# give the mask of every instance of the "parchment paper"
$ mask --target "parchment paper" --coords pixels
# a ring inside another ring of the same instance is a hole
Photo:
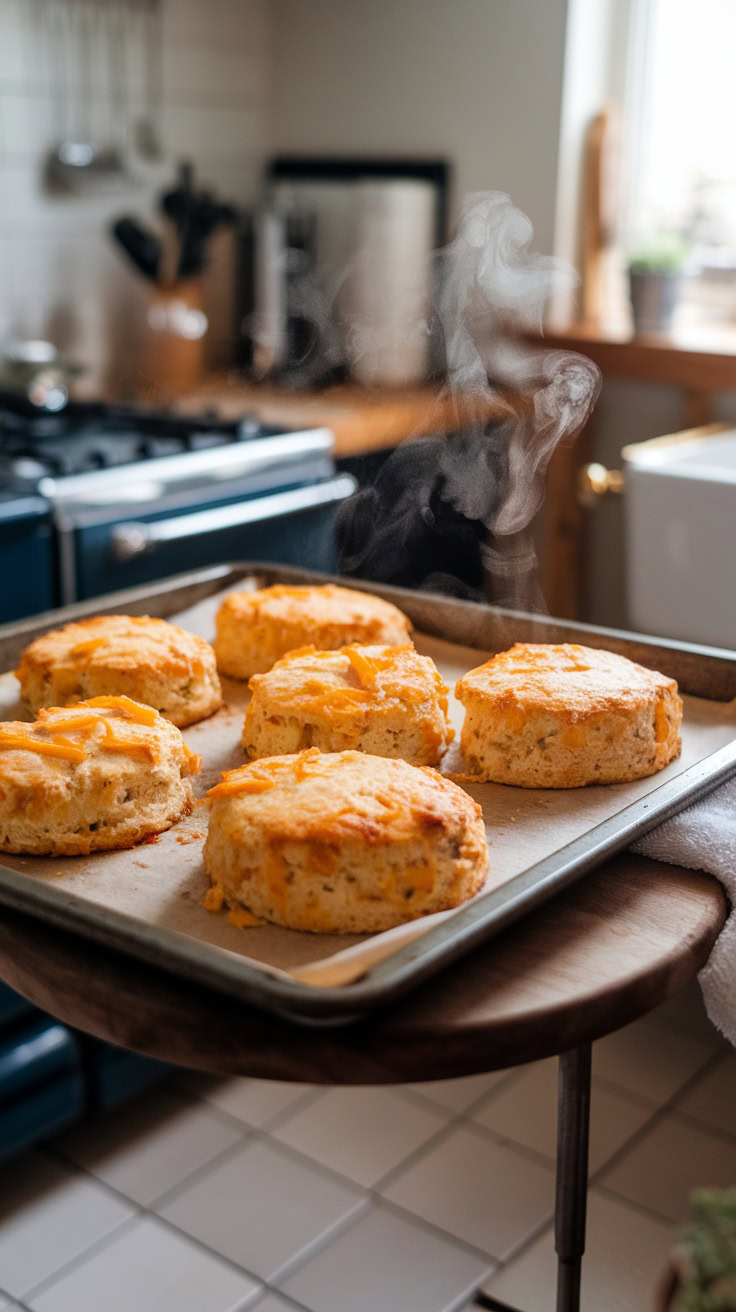
[[[0,857],[2,863],[35,879],[49,881],[80,898],[190,936],[242,957],[274,974],[283,974],[322,987],[339,986],[360,977],[368,967],[455,912],[442,912],[374,936],[309,934],[266,925],[240,930],[229,924],[224,913],[208,913],[200,905],[209,883],[203,868],[202,849],[207,823],[207,806],[197,805],[192,814],[169,831],[133,849],[78,858]],[[484,810],[491,865],[487,888],[497,886],[569,842],[736,737],[736,705],[686,697],[681,758],[656,776],[632,783],[567,790],[529,790],[493,784],[467,785]],[[218,780],[220,771],[245,763],[239,739],[248,692],[240,681],[223,680],[226,707],[215,716],[183,732],[190,749],[202,754],[204,765],[194,787],[199,797]],[[487,659],[486,652],[415,634],[416,649],[432,657],[451,688],[462,674]],[[214,633],[214,616],[224,592],[171,619],[210,640]],[[25,718],[18,702],[17,683],[12,673],[0,676],[0,720]],[[463,708],[451,697],[450,714],[457,731],[462,723]],[[454,747],[442,767],[448,773],[459,766]]]

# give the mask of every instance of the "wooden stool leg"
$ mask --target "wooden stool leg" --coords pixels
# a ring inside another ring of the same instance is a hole
[[[555,1246],[558,1258],[557,1312],[578,1312],[580,1305],[581,1264],[585,1246],[591,1081],[591,1044],[586,1044],[558,1056],[558,1105],[555,1226]]]

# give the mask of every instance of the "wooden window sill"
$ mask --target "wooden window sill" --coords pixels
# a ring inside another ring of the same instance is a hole
[[[544,339],[547,346],[578,351],[592,359],[598,364],[605,378],[622,378],[706,390],[736,390],[736,328],[693,329],[674,333],[670,336],[653,335],[634,337],[622,330],[618,331],[580,322],[570,325],[567,329],[547,332]]]

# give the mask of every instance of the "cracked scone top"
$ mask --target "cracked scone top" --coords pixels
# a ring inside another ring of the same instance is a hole
[[[482,888],[488,870],[488,852],[481,808],[462,789],[432,769],[354,751],[326,754],[314,750],[261,760],[228,772],[209,794],[210,818],[204,857],[209,878],[230,908],[244,908],[255,916],[289,928],[328,933],[381,931],[422,915],[458,906]]]
[[[246,710],[242,741],[248,757],[254,759],[293,752],[313,746],[327,753],[355,749],[379,756],[400,757],[416,765],[437,765],[453,735],[447,716],[448,690],[432,660],[409,646],[392,647],[352,645],[337,651],[318,651],[313,647],[300,648],[284,656],[266,673],[251,677],[251,699]]]
[[[277,660],[288,652],[310,644],[319,650],[334,650],[351,643],[403,645],[410,641],[410,622],[396,607],[377,596],[331,584],[319,586],[294,586],[276,585],[254,591],[235,592],[226,597],[217,613],[215,646],[218,668],[223,675],[242,679],[270,670]]]
[[[34,855],[85,855],[94,851],[130,847],[147,836],[166,830],[192,806],[191,776],[198,771],[202,762],[188,750],[180,731],[151,708],[124,697],[100,697],[70,708],[43,708],[34,723],[8,722],[0,723],[0,851]]]
[[[48,632],[31,643],[22,654],[16,673],[24,702],[33,714],[43,707],[66,706],[100,695],[124,695],[153,707],[178,727],[185,727],[213,714],[223,703],[213,648],[204,639],[162,619],[144,616],[111,615],[82,620]]]
[[[569,788],[595,783],[623,782],[648,776],[663,768],[679,755],[682,704],[675,681],[613,653],[574,644],[549,645],[519,643],[459,679],[455,690],[466,711],[460,744],[466,768],[475,778],[527,787]]]

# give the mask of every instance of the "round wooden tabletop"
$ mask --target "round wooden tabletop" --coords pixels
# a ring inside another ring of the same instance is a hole
[[[729,911],[720,884],[706,875],[627,854],[617,858],[387,1011],[346,1027],[325,1029],[296,1026],[14,912],[4,912],[0,929],[0,975],[9,985],[62,1021],[98,1037],[159,1059],[210,1072],[330,1084],[371,1084],[453,1077],[519,1064],[564,1051],[602,1035],[642,1015],[684,986],[704,963]]]

